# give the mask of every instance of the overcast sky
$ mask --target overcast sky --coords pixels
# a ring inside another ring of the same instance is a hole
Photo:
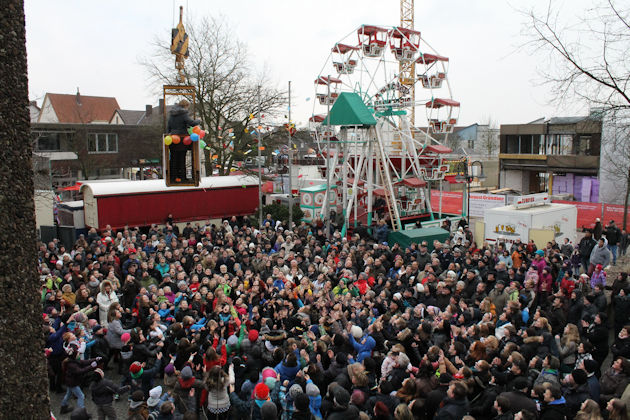
[[[294,119],[301,125],[311,115],[313,108],[308,98],[314,97],[313,81],[325,62],[333,45],[362,24],[397,25],[399,21],[399,0],[307,0],[227,1],[205,0],[172,1],[164,0],[101,1],[69,0],[25,0],[30,97],[40,104],[46,92],[75,94],[78,86],[83,95],[115,96],[123,109],[144,109],[145,104],[157,104],[156,87],[149,85],[146,71],[138,62],[150,53],[152,41],[158,36],[168,37],[180,4],[184,6],[186,15],[221,15],[234,29],[234,36],[247,43],[253,64],[259,67],[266,65],[274,82],[283,89],[291,79]],[[544,116],[585,115],[588,108],[577,105],[572,109],[559,109],[549,103],[548,87],[541,86],[538,68],[546,64],[543,56],[533,56],[518,47],[525,41],[521,34],[524,18],[505,0],[415,0],[415,26],[438,52],[450,58],[449,78],[454,98],[461,102],[460,124],[483,123],[490,117],[499,123],[524,123]],[[521,8],[535,2],[539,5],[547,2],[531,0],[512,1]],[[580,1],[571,2],[571,13],[578,13]],[[173,66],[171,60],[164,65]]]

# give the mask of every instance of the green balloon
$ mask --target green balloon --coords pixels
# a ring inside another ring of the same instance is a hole
[[[199,142],[200,147],[201,149],[205,149],[206,145],[205,141],[200,139]]]

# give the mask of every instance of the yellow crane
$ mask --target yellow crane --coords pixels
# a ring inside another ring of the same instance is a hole
[[[417,78],[415,72],[416,71],[415,60],[410,61],[412,62],[405,62],[401,61],[399,64],[399,80],[401,84],[409,87],[410,91],[410,99],[412,104],[415,104],[415,83]],[[414,0],[400,0],[400,27],[408,29],[414,30]],[[415,124],[415,105],[411,107],[410,116],[410,123],[413,128]]]

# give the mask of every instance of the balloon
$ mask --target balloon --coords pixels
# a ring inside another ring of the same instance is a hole
[[[200,130],[200,133],[198,133],[201,140],[202,139],[205,137],[206,133],[206,131],[204,130]]]
[[[172,139],[172,143],[175,144],[179,144],[181,140],[180,136],[176,135],[172,135],[171,137]]]
[[[195,126],[194,128],[193,126],[192,132],[196,134],[199,134],[201,130],[200,126]]]
[[[199,139],[199,135],[195,133],[194,133],[190,135],[190,139],[194,142],[198,141]]]
[[[189,145],[193,142],[192,141],[190,136],[186,136],[183,140],[183,144],[185,145]]]
[[[166,136],[164,139],[164,144],[168,146],[173,143],[173,138],[170,136]]]
[[[205,149],[206,148],[206,144],[205,141],[201,140],[199,140],[199,145],[201,149]]]
[[[193,133],[193,129],[192,127],[188,127],[187,131],[188,131],[189,134],[192,134]]]

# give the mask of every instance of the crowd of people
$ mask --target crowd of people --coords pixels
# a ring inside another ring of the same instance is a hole
[[[411,244],[409,248],[387,243],[386,226],[381,225],[371,233],[365,227],[344,238],[334,228],[329,240],[324,226],[302,223],[291,228],[267,216],[262,226],[254,226],[246,219],[231,217],[218,225],[189,223],[180,229],[170,218],[162,228],[90,231],[67,250],[59,241],[40,245],[39,256],[42,285],[42,309],[51,392],[65,393],[60,409],[73,418],[117,419],[115,405],[128,404],[128,419],[398,419],[593,419],[626,420],[630,397],[630,283],[625,272],[609,280],[606,269],[616,256],[608,246],[622,241],[607,229],[595,240],[590,232],[575,246],[567,240],[538,249],[534,243],[476,244],[467,225],[443,226],[453,233],[445,242]],[[89,414],[85,406],[86,393],[97,409]]]

